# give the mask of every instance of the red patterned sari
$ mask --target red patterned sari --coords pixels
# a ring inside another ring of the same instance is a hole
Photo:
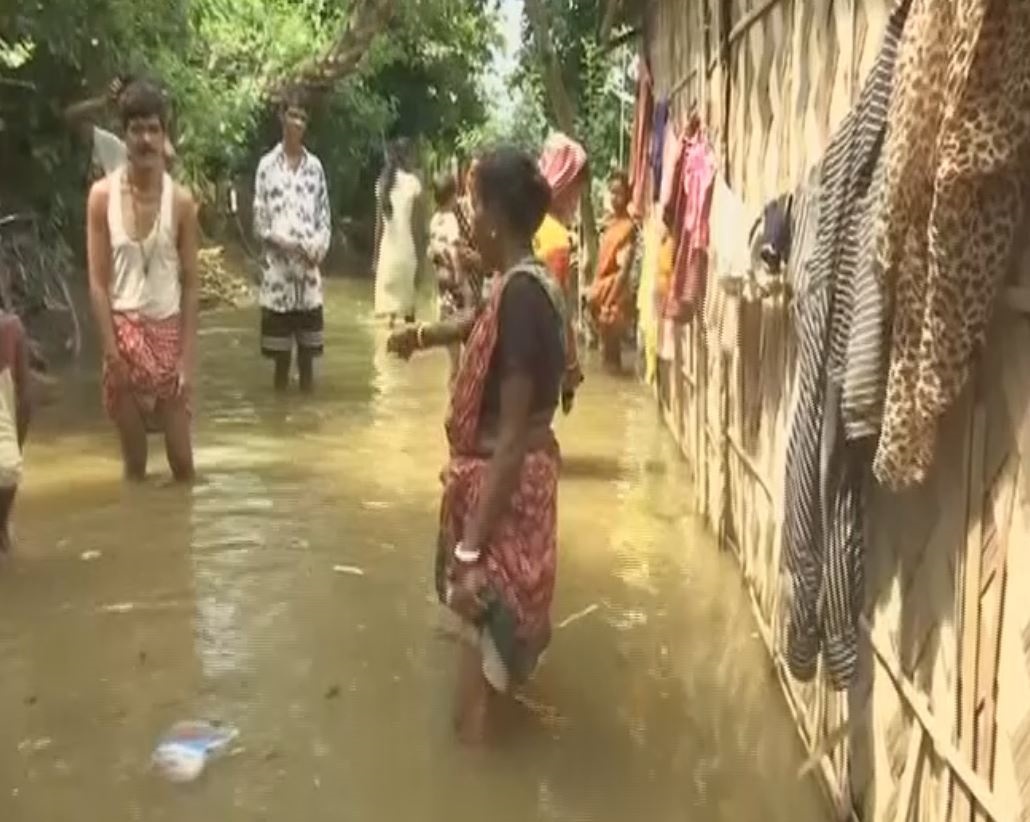
[[[487,600],[493,602],[479,628],[489,632],[514,684],[520,683],[531,673],[540,654],[546,647],[551,636],[550,615],[556,572],[557,485],[561,453],[553,437],[546,446],[526,454],[515,492],[507,510],[493,530],[480,560],[488,578]],[[467,522],[475,511],[486,482],[490,458],[479,450],[480,408],[499,333],[499,310],[504,289],[516,270],[531,273],[555,301],[555,296],[546,271],[539,264],[529,262],[508,273],[493,291],[468,340],[453,391],[446,428],[451,457],[444,473],[437,560],[437,593],[446,602],[446,583],[462,572],[453,557],[454,546],[463,538]]]

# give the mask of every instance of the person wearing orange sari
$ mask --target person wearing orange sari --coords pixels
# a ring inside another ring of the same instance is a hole
[[[612,217],[602,235],[595,278],[587,293],[586,299],[591,321],[601,341],[604,363],[611,370],[620,372],[623,339],[631,323],[631,274],[636,254],[637,226],[629,212],[631,193],[627,174],[616,171],[610,182]]]
[[[545,143],[539,162],[540,171],[550,186],[552,195],[550,208],[534,238],[534,251],[560,287],[565,301],[566,334],[566,369],[562,392],[562,409],[567,414],[571,410],[575,391],[583,380],[583,373],[579,362],[575,331],[572,323],[574,290],[573,286],[576,271],[570,227],[574,221],[585,186],[589,178],[586,151],[581,145],[564,134],[554,133]]]

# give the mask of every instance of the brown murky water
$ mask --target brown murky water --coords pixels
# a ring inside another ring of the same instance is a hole
[[[534,704],[502,747],[484,752],[462,750],[449,725],[454,647],[443,631],[430,580],[440,465],[443,459],[444,355],[401,365],[383,354],[383,333],[368,322],[367,284],[334,282],[322,390],[313,402],[271,396],[269,368],[257,358],[254,312],[211,313],[203,321],[203,369],[197,429],[197,459],[204,478],[192,491],[166,486],[164,457],[154,442],[154,480],[140,488],[122,485],[112,435],[100,415],[94,378],[73,378],[33,432],[28,473],[17,513],[18,555],[0,571],[0,816],[6,822],[303,820],[558,821],[736,822],[821,819],[827,816],[815,784],[796,777],[801,755],[730,559],[719,555],[690,513],[683,469],[642,389],[591,374],[572,419],[559,426],[567,463],[561,486],[561,556],[555,622],[597,606],[561,629],[529,693]],[[241,749],[186,786],[165,783],[147,767],[155,740],[175,720],[214,717],[238,726]],[[363,577],[334,571],[336,565],[359,567]]]

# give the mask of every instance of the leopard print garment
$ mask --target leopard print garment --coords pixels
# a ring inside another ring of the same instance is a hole
[[[968,377],[975,352],[983,344],[994,298],[1011,264],[1014,236],[1023,219],[1022,177],[1030,164],[1030,3],[1025,0],[915,0],[903,40],[885,147],[887,165],[884,208],[877,229],[877,246],[888,288],[894,295],[892,347],[882,430],[873,469],[879,481],[896,490],[922,483],[933,461],[938,420],[960,395]]]

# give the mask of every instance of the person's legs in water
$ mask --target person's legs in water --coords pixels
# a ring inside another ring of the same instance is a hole
[[[621,358],[621,349],[622,343],[620,335],[616,332],[608,330],[601,335],[603,354],[603,360],[606,367],[611,371],[616,373],[620,372],[622,367]]]
[[[274,388],[277,392],[282,393],[286,391],[289,386],[292,357],[292,351],[278,352],[273,356],[274,366],[274,378],[273,382]]]
[[[294,332],[292,314],[284,312],[276,312],[264,307],[261,312],[261,352],[263,356],[272,360],[274,364],[274,372],[273,387],[278,392],[284,392],[289,386],[290,372],[295,331]]]
[[[483,657],[481,649],[464,640],[460,647],[460,655],[456,701],[455,730],[460,740],[466,744],[475,745],[483,743],[490,731],[491,705],[494,699],[493,689],[483,674]]]
[[[148,451],[147,437],[145,424],[140,408],[128,390],[119,390],[116,394],[112,411],[112,417],[119,437],[126,480],[141,481],[145,479],[147,469]]]
[[[310,394],[314,389],[315,380],[314,375],[314,360],[323,353],[324,341],[324,329],[323,308],[319,308],[297,313],[295,317],[295,334],[298,356],[298,365],[300,389],[303,393]]]
[[[302,392],[308,394],[312,393],[314,389],[314,362],[315,354],[310,350],[302,348],[298,350],[299,387]]]
[[[0,488],[0,557],[10,553],[12,545],[12,541],[10,529],[10,517],[17,489],[15,485],[10,487]]]
[[[195,474],[191,436],[191,422],[189,408],[185,398],[179,397],[162,404],[161,412],[163,420],[167,461],[175,481],[184,483],[193,481]]]

